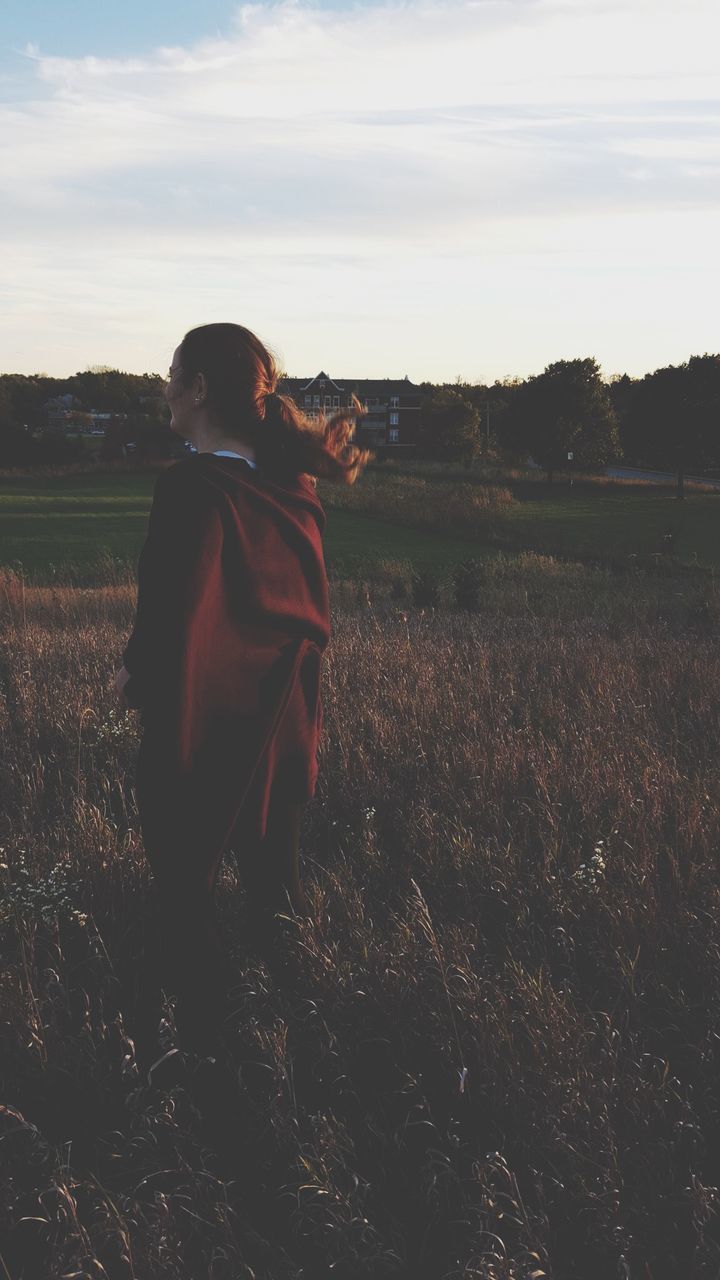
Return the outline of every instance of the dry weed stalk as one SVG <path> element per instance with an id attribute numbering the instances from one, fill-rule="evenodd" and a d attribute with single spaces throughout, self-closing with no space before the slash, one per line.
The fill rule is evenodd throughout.
<path id="1" fill-rule="evenodd" d="M 449 1011 L 458 1058 L 459 1093 L 469 1095 L 468 1070 L 463 1064 L 463 1051 L 449 987 L 444 955 L 438 940 L 429 909 L 421 890 L 415 879 L 411 878 L 411 884 L 414 892 L 417 917 L 423 933 L 430 945 L 438 965 Z"/>

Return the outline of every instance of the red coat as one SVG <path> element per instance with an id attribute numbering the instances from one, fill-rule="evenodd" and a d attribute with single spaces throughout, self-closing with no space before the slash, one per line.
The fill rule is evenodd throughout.
<path id="1" fill-rule="evenodd" d="M 139 558 L 137 614 L 122 660 L 131 677 L 124 688 L 128 703 L 142 711 L 143 733 L 138 763 L 137 794 L 145 851 L 152 864 L 176 865 L 179 861 L 213 875 L 233 831 L 239 839 L 264 836 L 271 790 L 297 803 L 311 798 L 316 790 L 318 741 L 322 726 L 320 679 L 322 655 L 330 637 L 329 593 L 321 540 L 327 519 L 311 482 L 307 478 L 270 479 L 241 459 L 198 452 L 172 466 L 157 478 L 146 540 Z"/>

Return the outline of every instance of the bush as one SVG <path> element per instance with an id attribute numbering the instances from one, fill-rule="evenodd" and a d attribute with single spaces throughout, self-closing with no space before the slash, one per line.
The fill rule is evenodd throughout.
<path id="1" fill-rule="evenodd" d="M 497 520 L 508 513 L 515 501 L 509 488 L 499 485 L 479 485 L 466 482 L 439 485 L 432 479 L 417 475 L 374 470 L 364 473 L 360 485 L 342 486 L 319 480 L 318 495 L 326 508 L 360 511 L 419 528 L 445 531 L 449 528 L 482 537 L 491 532 Z"/>
<path id="2" fill-rule="evenodd" d="M 39 438 L 35 438 L 27 431 L 22 428 L 12 428 L 4 431 L 0 439 L 0 466 L 6 468 L 31 467 L 59 465 L 73 463 L 84 455 L 84 445 L 82 440 L 52 433 L 43 433 Z"/>
<path id="3" fill-rule="evenodd" d="M 34 451 L 33 462 L 37 465 L 52 465 L 75 462 L 84 454 L 84 444 L 81 438 L 71 438 L 61 435 L 50 433 L 44 433 L 34 441 Z"/>
<path id="4" fill-rule="evenodd" d="M 411 584 L 413 603 L 416 607 L 436 607 L 439 602 L 439 583 L 434 573 L 426 569 L 412 571 Z"/>
<path id="5" fill-rule="evenodd" d="M 32 463 L 35 457 L 35 442 L 30 432 L 21 426 L 4 424 L 0 433 L 0 465 L 14 467 Z"/>
<path id="6" fill-rule="evenodd" d="M 453 574 L 455 601 L 458 607 L 469 612 L 476 612 L 479 606 L 480 594 L 484 579 L 483 566 L 477 559 L 471 558 L 462 563 Z"/>

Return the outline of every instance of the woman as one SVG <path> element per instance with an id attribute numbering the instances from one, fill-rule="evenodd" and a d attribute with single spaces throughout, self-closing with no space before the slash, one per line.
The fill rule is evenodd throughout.
<path id="1" fill-rule="evenodd" d="M 144 849 L 153 872 L 155 896 L 136 1046 L 140 1058 L 156 1057 L 161 979 L 177 993 L 176 1024 L 182 1045 L 206 1055 L 213 1050 L 222 1012 L 223 992 L 213 919 L 213 896 L 221 858 L 231 843 L 239 853 L 255 944 L 272 943 L 272 922 L 277 911 L 306 913 L 306 902 L 299 876 L 298 838 L 303 806 L 316 790 L 318 740 L 322 725 L 319 670 L 330 635 L 328 588 L 321 541 L 327 518 L 315 492 L 315 475 L 352 484 L 372 454 L 349 443 L 359 404 L 318 423 L 305 419 L 292 400 L 277 393 L 278 371 L 272 355 L 249 330 L 234 324 L 210 324 L 189 331 L 174 353 L 165 394 L 174 432 L 195 445 L 197 452 L 168 468 L 157 478 L 146 540 L 139 558 L 137 613 L 115 686 L 127 705 L 141 710 L 143 731 L 137 767 L 137 795 Z"/>

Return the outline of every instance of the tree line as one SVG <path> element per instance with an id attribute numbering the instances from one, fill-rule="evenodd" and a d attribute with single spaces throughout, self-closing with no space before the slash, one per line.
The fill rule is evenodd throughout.
<path id="1" fill-rule="evenodd" d="M 680 491 L 685 473 L 720 468 L 720 354 L 692 355 L 684 364 L 662 367 L 638 379 L 625 375 L 605 381 L 594 357 L 551 362 L 540 374 L 523 379 L 510 378 L 491 384 L 421 384 L 422 398 L 417 456 L 466 463 L 492 456 L 523 463 L 529 456 L 552 477 L 567 466 L 570 452 L 576 469 L 593 471 L 613 462 L 677 472 Z M 102 457 L 122 456 L 124 443 L 132 441 L 139 457 L 174 455 L 180 444 L 171 431 L 162 395 L 163 379 L 157 374 L 137 375 L 102 367 L 79 372 L 67 379 L 13 374 L 0 375 L 0 466 L 70 461 L 82 453 L 82 442 L 48 430 L 47 402 L 71 396 L 68 427 L 88 425 L 88 411 L 111 413 L 100 451 Z"/>
<path id="2" fill-rule="evenodd" d="M 42 375 L 0 374 L 0 466 L 11 467 L 72 462 L 84 454 L 83 442 L 74 434 L 91 426 L 90 412 L 109 413 L 104 437 L 99 447 L 100 456 L 109 461 L 123 456 L 125 443 L 133 442 L 140 457 L 171 456 L 177 449 L 177 438 L 172 435 L 162 395 L 163 379 L 155 374 L 137 375 L 103 367 L 83 371 L 64 379 Z M 50 428 L 47 405 L 53 402 L 65 401 L 67 434 Z"/>
<path id="3" fill-rule="evenodd" d="M 452 458 L 471 465 L 474 460 L 492 451 L 519 461 L 530 457 L 547 472 L 549 481 L 560 468 L 566 468 L 571 453 L 574 468 L 591 471 L 619 461 L 631 466 L 677 472 L 680 491 L 685 473 L 720 468 L 720 354 L 693 355 L 683 364 L 663 367 L 636 379 L 625 375 L 604 382 L 595 358 L 556 361 L 541 373 L 523 380 L 510 378 L 490 386 L 457 382 L 439 387 L 423 384 L 426 395 L 422 412 L 422 449 L 425 456 Z"/>

